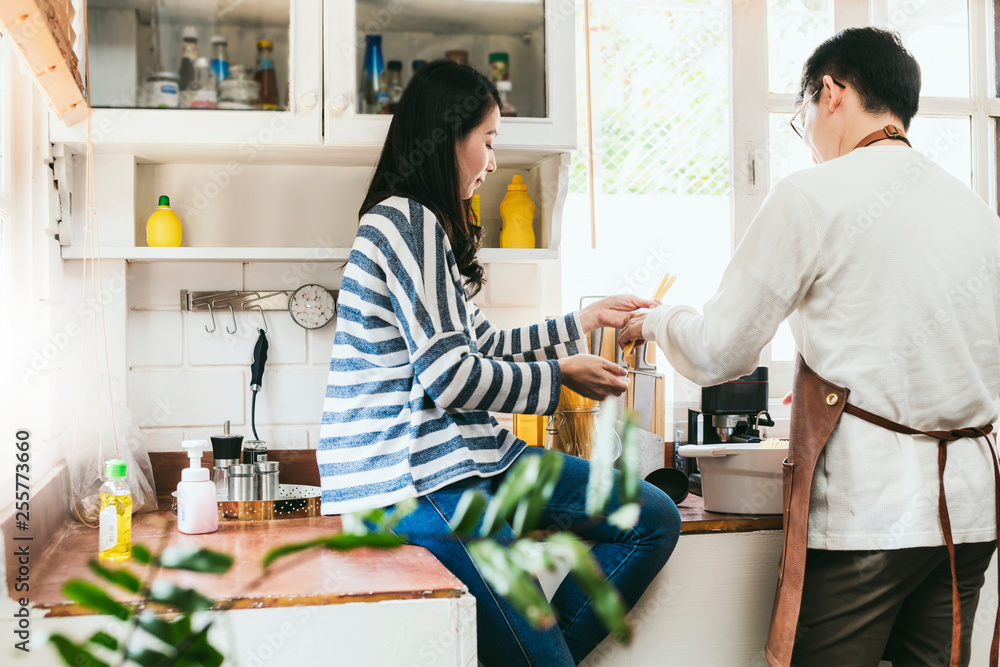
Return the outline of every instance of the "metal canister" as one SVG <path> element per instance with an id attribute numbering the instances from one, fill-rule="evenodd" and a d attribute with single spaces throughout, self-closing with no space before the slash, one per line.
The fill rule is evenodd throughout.
<path id="1" fill-rule="evenodd" d="M 259 496 L 254 484 L 255 478 L 255 466 L 251 464 L 245 464 L 233 463 L 229 469 L 229 501 L 241 501 L 258 500 Z"/>
<path id="2" fill-rule="evenodd" d="M 259 500 L 277 500 L 279 497 L 279 477 L 280 463 L 276 461 L 261 461 L 256 464 L 260 486 Z"/>

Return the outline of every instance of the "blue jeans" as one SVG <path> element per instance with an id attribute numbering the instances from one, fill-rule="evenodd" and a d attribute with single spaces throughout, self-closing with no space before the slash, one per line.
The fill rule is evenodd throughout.
<path id="1" fill-rule="evenodd" d="M 588 597 L 567 577 L 559 587 L 551 602 L 559 623 L 547 630 L 535 630 L 482 579 L 462 543 L 449 533 L 448 524 L 463 493 L 475 487 L 492 497 L 505 477 L 504 473 L 489 478 L 469 478 L 420 497 L 416 511 L 402 520 L 395 530 L 409 542 L 426 548 L 467 586 L 476 600 L 479 660 L 486 667 L 500 666 L 559 667 L 578 664 L 609 634 L 598 618 Z M 570 530 L 592 544 L 592 553 L 601 569 L 621 593 L 630 610 L 672 554 L 680 533 L 680 517 L 675 505 L 662 491 L 643 481 L 640 488 L 641 516 L 635 528 L 624 532 L 602 521 L 595 523 L 585 512 L 586 489 L 590 465 L 587 460 L 552 452 L 565 459 L 561 475 L 552 497 L 541 518 L 540 527 L 553 530 Z M 617 487 L 604 517 L 619 507 Z M 514 540 L 513 532 L 507 525 L 497 537 L 502 540 Z M 541 455 L 542 451 L 529 446 L 521 456 Z"/>

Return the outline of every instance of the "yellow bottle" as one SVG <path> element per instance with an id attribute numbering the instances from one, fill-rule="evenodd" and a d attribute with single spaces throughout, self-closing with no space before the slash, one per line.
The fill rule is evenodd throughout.
<path id="1" fill-rule="evenodd" d="M 146 239 L 148 247 L 180 247 L 182 240 L 182 226 L 179 218 L 169 205 L 169 197 L 164 195 L 159 197 L 158 207 L 147 220 L 146 229 Z"/>
<path id="2" fill-rule="evenodd" d="M 536 206 L 527 193 L 527 187 L 523 182 L 523 178 L 519 175 L 514 175 L 506 195 L 501 204 L 500 209 L 503 225 L 500 237 L 500 244 L 502 248 L 535 248 L 535 237 L 532 223 Z"/>
<path id="3" fill-rule="evenodd" d="M 479 194 L 472 194 L 470 208 L 471 208 L 472 218 L 471 222 L 472 226 L 480 227 L 482 222 L 480 213 L 481 207 Z"/>
<path id="4" fill-rule="evenodd" d="M 102 560 L 119 561 L 131 559 L 131 534 L 132 498 L 126 480 L 126 462 L 118 458 L 106 461 L 106 480 L 100 489 L 99 540 L 99 556 Z"/>

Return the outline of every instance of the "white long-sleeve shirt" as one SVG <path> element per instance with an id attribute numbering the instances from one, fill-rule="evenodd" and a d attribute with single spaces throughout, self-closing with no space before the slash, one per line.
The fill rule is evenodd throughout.
<path id="1" fill-rule="evenodd" d="M 923 431 L 994 424 L 1000 409 L 1000 220 L 974 193 L 912 148 L 874 145 L 788 177 L 775 185 L 731 260 L 718 291 L 700 314 L 690 307 L 661 307 L 647 314 L 642 336 L 658 343 L 677 372 L 705 387 L 751 372 L 782 321 L 789 317 L 797 347 L 808 365 L 822 377 L 850 390 L 849 402 L 876 414 Z M 937 441 L 894 433 L 844 414 L 818 463 L 812 490 L 808 547 L 831 550 L 882 550 L 944 545 L 938 512 Z M 995 540 L 993 467 L 986 439 L 963 439 L 949 445 L 945 484 L 955 543 Z"/>

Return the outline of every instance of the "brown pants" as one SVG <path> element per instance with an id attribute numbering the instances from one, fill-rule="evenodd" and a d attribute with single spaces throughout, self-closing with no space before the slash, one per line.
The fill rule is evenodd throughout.
<path id="1" fill-rule="evenodd" d="M 950 566 L 946 546 L 882 551 L 808 551 L 801 609 L 791 667 L 876 667 L 884 653 L 895 667 L 948 667 L 951 648 L 952 594 Z M 956 566 L 962 613 L 962 666 L 969 665 L 972 630 L 985 573 L 996 547 L 995 542 L 956 545 Z"/>

